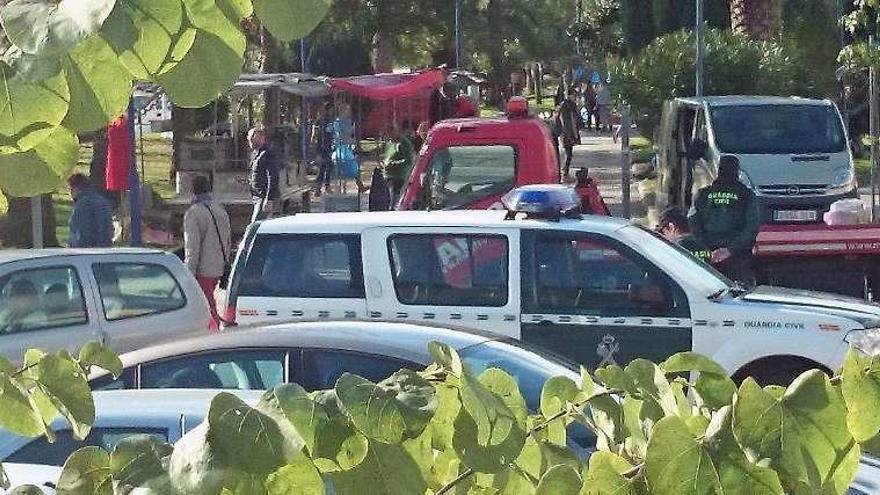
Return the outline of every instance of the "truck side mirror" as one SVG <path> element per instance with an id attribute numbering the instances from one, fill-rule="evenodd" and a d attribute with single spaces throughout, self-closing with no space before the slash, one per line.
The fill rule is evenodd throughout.
<path id="1" fill-rule="evenodd" d="M 700 159 L 705 157 L 708 150 L 708 145 L 703 139 L 695 138 L 691 143 L 688 149 L 687 155 L 689 159 L 694 160 Z"/>

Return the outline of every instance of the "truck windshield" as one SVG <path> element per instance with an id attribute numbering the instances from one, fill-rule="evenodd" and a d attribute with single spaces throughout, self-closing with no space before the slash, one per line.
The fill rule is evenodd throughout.
<path id="1" fill-rule="evenodd" d="M 730 280 L 713 268 L 698 259 L 686 250 L 675 244 L 668 241 L 659 234 L 635 225 L 630 225 L 620 229 L 618 233 L 628 245 L 638 250 L 655 264 L 664 272 L 676 279 L 683 280 L 689 285 L 707 296 L 717 293 L 734 285 Z"/>
<path id="2" fill-rule="evenodd" d="M 786 154 L 837 153 L 846 150 L 846 143 L 840 119 L 835 108 L 830 105 L 727 105 L 711 107 L 710 111 L 716 144 L 721 152 L 735 154 Z"/>
<path id="3" fill-rule="evenodd" d="M 492 195 L 504 193 L 511 189 L 515 183 L 517 158 L 515 147 L 507 145 L 473 145 L 471 146 L 454 146 L 437 150 L 431 160 L 431 190 L 435 208 L 444 209 L 453 209 L 463 207 L 473 202 Z"/>

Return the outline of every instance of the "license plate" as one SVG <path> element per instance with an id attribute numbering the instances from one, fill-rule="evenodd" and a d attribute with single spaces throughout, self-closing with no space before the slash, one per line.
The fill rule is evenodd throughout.
<path id="1" fill-rule="evenodd" d="M 792 221 L 796 222 L 811 221 L 815 221 L 817 217 L 817 212 L 814 210 L 778 210 L 774 212 L 774 221 Z"/>

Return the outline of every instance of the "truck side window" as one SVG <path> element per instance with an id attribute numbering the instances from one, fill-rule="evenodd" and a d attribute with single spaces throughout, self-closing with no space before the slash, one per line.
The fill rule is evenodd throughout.
<path id="1" fill-rule="evenodd" d="M 243 273 L 239 295 L 244 296 L 318 298 L 364 298 L 364 289 L 360 239 L 358 235 L 285 234 L 281 235 L 263 235 L 256 238 Z"/>
<path id="2" fill-rule="evenodd" d="M 540 233 L 535 236 L 533 242 L 528 242 L 525 263 L 529 263 L 524 289 L 524 308 L 530 311 L 615 317 L 624 316 L 677 316 L 687 304 L 685 295 L 670 279 L 658 271 L 648 262 L 624 246 L 600 236 L 577 234 Z"/>
<path id="3" fill-rule="evenodd" d="M 508 303 L 508 242 L 506 237 L 497 235 L 481 235 L 405 234 L 391 236 L 388 241 L 388 247 L 397 298 L 401 303 L 410 305 L 451 306 L 484 306 L 501 307 Z"/>
<path id="4" fill-rule="evenodd" d="M 430 183 L 433 206 L 440 209 L 461 207 L 485 197 L 506 192 L 515 185 L 517 156 L 515 147 L 507 145 L 478 145 L 476 146 L 457 146 L 440 149 L 434 153 L 430 165 Z"/>

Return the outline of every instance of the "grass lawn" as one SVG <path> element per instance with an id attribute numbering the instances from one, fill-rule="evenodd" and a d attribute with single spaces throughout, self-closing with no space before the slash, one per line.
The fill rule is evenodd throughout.
<path id="1" fill-rule="evenodd" d="M 175 197 L 175 186 L 169 177 L 172 150 L 171 141 L 157 134 L 144 134 L 144 157 L 142 182 L 147 184 L 160 196 L 164 199 Z M 56 225 L 56 234 L 60 243 L 66 246 L 69 235 L 68 220 L 74 205 L 66 186 L 59 189 L 54 195 Z M 81 143 L 79 160 L 74 172 L 89 175 L 89 165 L 93 152 L 92 143 Z M 140 150 L 138 150 L 138 168 L 139 174 L 142 169 L 141 165 Z"/>
<path id="2" fill-rule="evenodd" d="M 654 153 L 653 146 L 650 140 L 642 136 L 638 136 L 631 138 L 630 143 L 631 155 L 634 162 L 641 162 L 648 161 L 653 153 Z"/>

